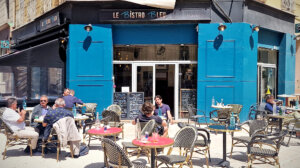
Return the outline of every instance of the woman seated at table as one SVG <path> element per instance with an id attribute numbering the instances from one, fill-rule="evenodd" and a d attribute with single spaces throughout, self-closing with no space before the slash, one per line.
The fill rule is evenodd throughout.
<path id="1" fill-rule="evenodd" d="M 277 104 L 277 102 L 274 101 L 274 96 L 270 94 L 269 94 L 267 95 L 266 96 L 266 102 L 265 109 L 268 113 L 269 114 L 273 113 L 273 105 L 276 103 L 276 106 Z M 279 107 L 277 106 L 276 107 L 276 111 L 278 112 L 279 111 Z"/>
<path id="2" fill-rule="evenodd" d="M 132 124 L 135 125 L 137 121 L 138 118 L 140 122 L 147 122 L 153 119 L 155 120 L 155 122 L 160 126 L 157 128 L 161 133 L 163 137 L 167 137 L 168 133 L 168 130 L 166 121 L 162 120 L 159 116 L 155 116 L 153 115 L 154 111 L 153 108 L 153 104 L 149 102 L 145 102 L 143 105 L 141 110 L 143 114 L 141 114 L 135 118 L 136 119 L 132 121 Z"/>

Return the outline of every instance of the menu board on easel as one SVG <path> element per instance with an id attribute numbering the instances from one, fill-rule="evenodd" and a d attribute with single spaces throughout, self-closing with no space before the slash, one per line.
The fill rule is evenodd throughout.
<path id="1" fill-rule="evenodd" d="M 141 112 L 140 111 L 141 108 L 144 102 L 144 93 L 142 92 L 131 92 L 133 93 L 129 93 L 128 97 L 128 101 L 129 111 L 127 118 L 132 119 L 136 118 Z"/>
<path id="2" fill-rule="evenodd" d="M 122 110 L 121 118 L 124 119 L 133 119 L 138 116 L 141 112 L 140 111 L 142 104 L 143 106 L 144 100 L 144 93 L 142 92 L 135 92 L 129 93 L 121 92 L 118 92 L 114 93 L 114 104 L 116 104 L 120 106 Z"/>
<path id="3" fill-rule="evenodd" d="M 116 104 L 120 106 L 122 110 L 121 118 L 127 118 L 128 110 L 128 93 L 127 93 L 118 92 L 114 93 L 114 104 Z"/>
<path id="4" fill-rule="evenodd" d="M 188 111 L 187 107 L 190 106 L 196 108 L 197 98 L 197 93 L 196 89 L 180 89 L 180 113 L 183 112 L 188 112 Z"/>

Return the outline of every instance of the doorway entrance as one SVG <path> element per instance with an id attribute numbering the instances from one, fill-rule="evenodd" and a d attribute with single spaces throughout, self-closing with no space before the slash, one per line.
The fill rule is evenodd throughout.
<path id="1" fill-rule="evenodd" d="M 174 116 L 175 107 L 174 103 L 175 97 L 174 99 L 175 85 L 175 64 L 163 64 L 165 65 L 151 62 L 153 63 L 133 63 L 133 76 L 132 80 L 133 86 L 132 88 L 133 92 L 144 92 L 144 100 L 150 102 L 154 104 L 155 103 L 154 98 L 156 95 L 160 95 L 163 99 L 163 103 L 169 105 L 171 109 L 172 116 Z"/>

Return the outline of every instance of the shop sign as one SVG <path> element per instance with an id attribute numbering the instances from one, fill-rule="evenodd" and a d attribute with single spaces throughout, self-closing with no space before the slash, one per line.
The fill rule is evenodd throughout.
<path id="1" fill-rule="evenodd" d="M 159 19 L 164 18 L 174 10 L 166 10 L 148 9 L 142 9 L 144 10 L 136 9 L 129 9 L 127 10 L 101 10 L 99 16 L 100 20 L 146 20 Z"/>
<path id="2" fill-rule="evenodd" d="M 9 48 L 9 41 L 7 40 L 1 40 L 1 48 Z"/>
<path id="3" fill-rule="evenodd" d="M 59 14 L 58 12 L 56 13 L 55 14 L 41 20 L 40 23 L 40 31 L 43 31 L 47 29 L 51 28 L 55 26 L 60 25 L 60 21 Z"/>

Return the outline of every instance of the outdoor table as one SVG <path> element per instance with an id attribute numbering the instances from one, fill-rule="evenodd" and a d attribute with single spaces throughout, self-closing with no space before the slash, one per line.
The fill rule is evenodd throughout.
<path id="1" fill-rule="evenodd" d="M 274 114 L 267 114 L 267 117 L 270 118 L 275 118 L 279 120 L 279 131 L 282 131 L 282 127 L 283 119 L 288 118 L 288 115 L 284 115 Z"/>
<path id="2" fill-rule="evenodd" d="M 170 138 L 164 137 L 158 137 L 158 138 L 155 142 L 153 138 L 154 137 L 150 137 L 149 136 L 148 141 L 143 141 L 135 139 L 132 142 L 133 145 L 144 148 L 150 148 L 151 150 L 151 168 L 154 168 L 155 166 L 155 149 L 158 148 L 162 148 L 170 146 L 174 144 L 174 140 Z"/>
<path id="3" fill-rule="evenodd" d="M 277 97 L 285 98 L 285 106 L 288 106 L 288 98 L 291 97 L 296 97 L 294 95 L 280 94 L 282 95 L 277 95 Z"/>
<path id="4" fill-rule="evenodd" d="M 287 110 L 296 111 L 300 112 L 300 108 L 295 109 L 297 108 L 286 108 Z"/>
<path id="5" fill-rule="evenodd" d="M 228 105 L 224 106 L 217 105 L 213 105 L 210 107 L 217 109 L 231 109 L 233 107 L 230 106 L 226 106 Z"/>
<path id="6" fill-rule="evenodd" d="M 110 136 L 114 136 L 114 141 L 116 141 L 116 135 L 117 135 L 122 132 L 122 128 L 115 127 L 111 127 L 109 128 L 105 131 L 104 132 L 104 127 L 100 128 L 101 129 L 97 128 L 94 128 L 87 131 L 87 132 L 89 135 L 90 136 L 96 136 L 101 137 Z"/>
<path id="7" fill-rule="evenodd" d="M 78 115 L 74 117 L 74 120 L 77 122 L 84 120 L 90 119 L 88 118 L 90 117 L 83 115 Z M 40 116 L 42 117 L 37 118 L 39 119 L 34 119 L 34 122 L 41 123 L 43 122 L 44 118 L 45 117 Z"/>
<path id="8" fill-rule="evenodd" d="M 219 132 L 223 132 L 223 159 L 218 165 L 218 166 L 223 167 L 228 167 L 230 166 L 230 162 L 226 160 L 226 132 L 232 133 L 233 132 L 241 131 L 241 127 L 239 126 L 234 126 L 218 125 L 210 125 L 208 128 L 213 131 Z"/>

